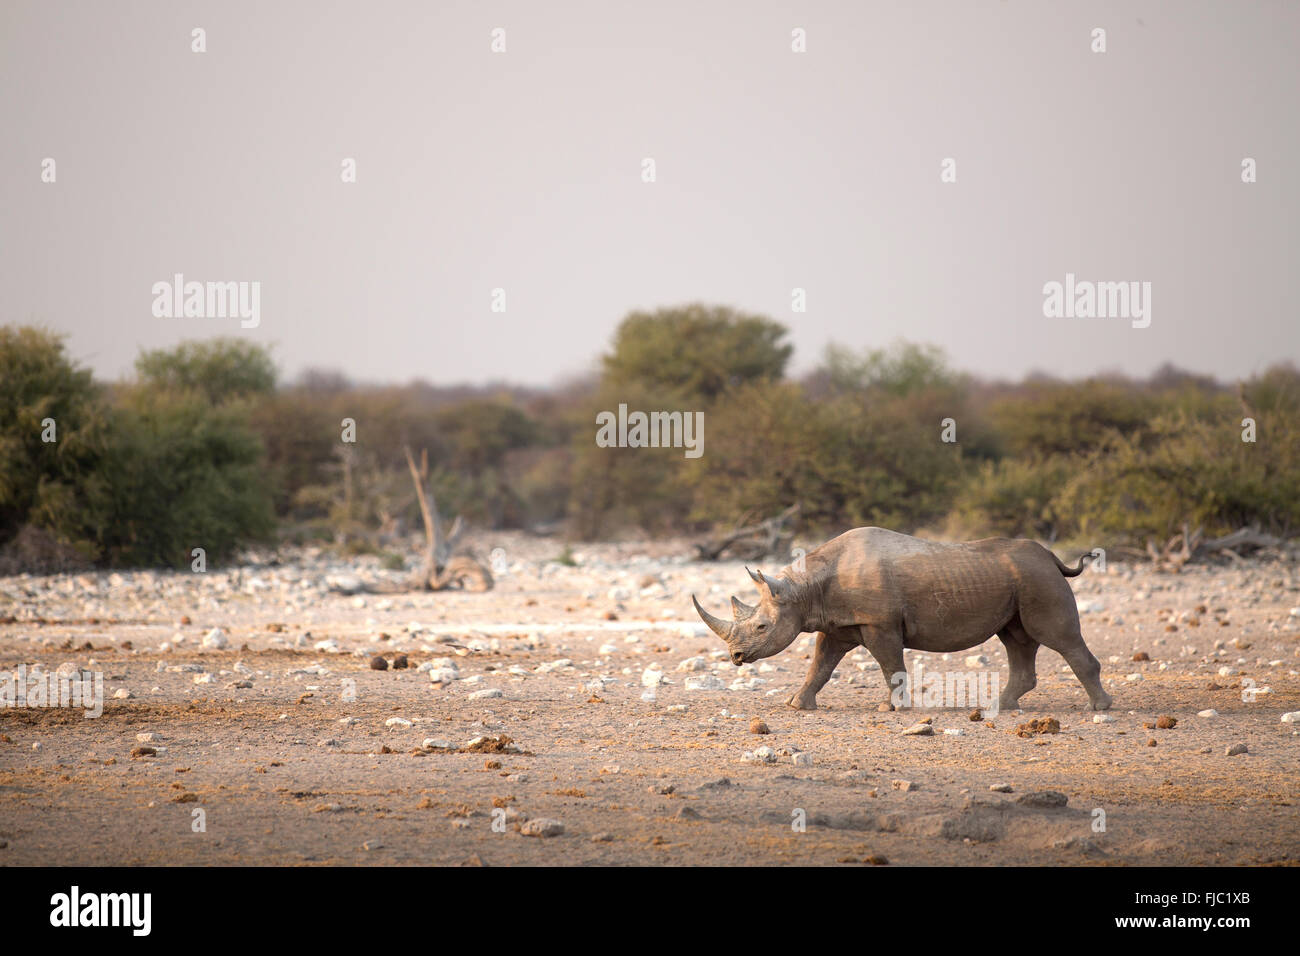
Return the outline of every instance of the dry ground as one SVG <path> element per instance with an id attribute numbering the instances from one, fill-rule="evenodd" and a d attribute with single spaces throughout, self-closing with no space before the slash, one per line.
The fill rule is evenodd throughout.
<path id="1" fill-rule="evenodd" d="M 343 569 L 313 555 L 207 574 L 104 574 L 0 578 L 0 668 L 76 665 L 104 673 L 105 711 L 95 720 L 74 709 L 0 709 L 0 864 L 864 864 L 1295 864 L 1300 858 L 1300 725 L 1280 720 L 1300 704 L 1300 579 L 1294 560 L 1164 574 L 1118 565 L 1075 579 L 1086 639 L 1116 700 L 1111 723 L 1094 723 L 1081 688 L 1054 652 L 1038 655 L 1039 684 L 1017 712 L 972 722 L 969 707 L 878 713 L 884 682 L 865 651 L 847 657 L 813 713 L 795 712 L 782 703 L 800 682 L 811 649 L 805 637 L 777 658 L 736 670 L 692 614 L 691 591 L 720 611 L 728 593 L 754 596 L 739 564 L 691 564 L 683 543 L 578 547 L 576 568 L 554 562 L 558 544 L 522 537 L 478 541 L 483 552 L 502 546 L 508 571 L 488 594 L 346 595 L 326 591 L 326 575 Z M 924 654 L 928 670 L 1007 669 L 999 641 L 975 650 L 988 664 Z M 1060 734 L 1016 736 L 1018 724 L 1048 715 L 1060 721 Z M 561 836 L 527 836 L 518 828 L 528 817 L 561 821 Z M 471 739 L 505 734 L 519 752 L 468 750 Z M 1020 804 L 1026 794 L 1050 790 L 1067 796 L 1065 808 Z M 404 653 L 410 669 L 372 670 L 368 660 Z M 138 734 L 154 734 L 155 755 L 132 757 Z M 903 729 L 928 716 L 934 736 L 902 736 Z M 776 763 L 744 762 L 745 753 L 771 746 Z M 205 649 L 202 638 L 220 627 L 230 646 Z M 1147 729 L 1162 715 L 1178 719 L 1173 729 Z M 770 735 L 750 733 L 753 718 L 766 722 Z"/>

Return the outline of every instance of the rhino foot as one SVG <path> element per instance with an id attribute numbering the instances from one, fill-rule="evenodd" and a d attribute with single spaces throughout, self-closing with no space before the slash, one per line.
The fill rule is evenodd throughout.
<path id="1" fill-rule="evenodd" d="M 1111 708 L 1113 701 L 1112 696 L 1102 691 L 1099 697 L 1091 702 L 1091 709 L 1095 711 L 1107 710 Z"/>
<path id="2" fill-rule="evenodd" d="M 815 700 L 815 695 L 811 696 L 804 696 L 796 694 L 787 701 L 787 706 L 797 710 L 816 710 L 817 706 Z"/>

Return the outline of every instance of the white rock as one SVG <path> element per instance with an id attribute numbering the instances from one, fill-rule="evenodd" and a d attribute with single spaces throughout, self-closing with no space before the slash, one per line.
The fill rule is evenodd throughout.
<path id="1" fill-rule="evenodd" d="M 685 689 L 689 691 L 703 691 L 721 690 L 726 686 L 723 681 L 711 674 L 707 674 L 702 676 L 686 678 L 684 684 Z"/>
<path id="2" fill-rule="evenodd" d="M 741 762 L 752 763 L 776 763 L 777 757 L 775 750 L 768 746 L 762 746 L 753 751 L 749 751 L 744 753 L 741 758 Z"/>
<path id="3" fill-rule="evenodd" d="M 652 665 L 641 672 L 641 685 L 648 688 L 654 688 L 666 682 L 663 671 L 656 665 Z"/>
<path id="4" fill-rule="evenodd" d="M 1284 713 L 1281 717 L 1281 722 L 1286 723 L 1295 723 L 1300 722 L 1300 711 L 1290 712 Z"/>
<path id="5" fill-rule="evenodd" d="M 814 762 L 811 754 L 806 752 L 800 751 L 792 754 L 792 761 L 795 766 L 811 766 Z"/>
<path id="6" fill-rule="evenodd" d="M 1217 710 L 1211 708 L 1198 712 L 1197 716 L 1204 718 L 1211 718 L 1219 716 Z"/>
<path id="7" fill-rule="evenodd" d="M 408 729 L 413 726 L 413 721 L 399 717 L 390 717 L 385 722 L 385 726 L 391 728 Z"/>
<path id="8" fill-rule="evenodd" d="M 523 835 L 547 838 L 562 835 L 565 831 L 564 825 L 561 821 L 545 818 L 535 818 L 527 821 L 521 825 L 519 832 Z"/>
<path id="9" fill-rule="evenodd" d="M 1116 718 L 1108 714 L 1098 713 L 1093 715 L 1092 719 L 1095 724 L 1114 723 Z"/>
<path id="10" fill-rule="evenodd" d="M 677 665 L 676 670 L 680 672 L 690 672 L 705 671 L 708 667 L 708 663 L 707 659 L 701 656 L 695 656 L 682 661 Z"/>
<path id="11" fill-rule="evenodd" d="M 503 693 L 500 689 L 492 688 L 487 688 L 472 693 L 468 695 L 468 699 L 473 700 L 499 698 L 503 697 Z"/>
<path id="12" fill-rule="evenodd" d="M 212 649 L 223 649 L 229 646 L 229 642 L 224 632 L 221 628 L 213 628 L 202 638 L 202 646 Z"/>
<path id="13" fill-rule="evenodd" d="M 422 743 L 422 747 L 428 749 L 437 749 L 450 750 L 455 749 L 453 743 L 449 740 L 442 738 L 426 738 Z"/>

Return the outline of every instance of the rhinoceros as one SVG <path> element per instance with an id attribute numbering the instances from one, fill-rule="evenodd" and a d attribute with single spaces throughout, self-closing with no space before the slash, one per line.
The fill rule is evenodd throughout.
<path id="1" fill-rule="evenodd" d="M 1061 654 L 1084 686 L 1093 710 L 1109 709 L 1113 698 L 1102 689 L 1099 663 L 1083 642 L 1073 590 L 1065 580 L 1083 571 L 1088 554 L 1072 569 L 1039 543 L 1024 539 L 991 538 L 963 543 L 938 543 L 872 526 L 848 531 L 813 550 L 774 577 L 749 570 L 760 591 L 759 605 L 751 607 L 732 597 L 733 621 L 724 620 L 707 612 L 692 594 L 693 605 L 707 626 L 727 643 L 732 661 L 738 666 L 778 654 L 804 632 L 816 632 L 815 653 L 803 684 L 787 703 L 798 710 L 816 710 L 815 698 L 845 654 L 860 645 L 876 659 L 891 693 L 905 675 L 904 648 L 941 653 L 974 648 L 996 634 L 1004 642 L 1011 673 L 999 700 L 999 709 L 1016 709 L 1021 696 L 1036 686 L 1035 657 L 1041 644 Z"/>

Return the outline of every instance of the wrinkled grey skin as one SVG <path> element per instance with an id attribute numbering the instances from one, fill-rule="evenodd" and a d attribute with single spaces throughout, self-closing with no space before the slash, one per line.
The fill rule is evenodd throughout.
<path id="1" fill-rule="evenodd" d="M 1002 711 L 1017 708 L 1020 697 L 1036 686 L 1034 658 L 1041 644 L 1061 654 L 1084 686 L 1094 710 L 1109 709 L 1113 699 L 1100 686 L 1100 665 L 1082 640 L 1074 593 L 1065 579 L 1081 573 L 1084 561 L 1071 570 L 1038 543 L 1023 539 L 993 538 L 958 544 L 931 542 L 875 527 L 854 529 L 809 552 L 800 563 L 783 569 L 776 578 L 749 571 L 759 588 L 760 602 L 752 608 L 732 597 L 733 621 L 713 617 L 691 596 L 704 622 L 725 641 L 736 666 L 779 654 L 803 632 L 816 632 L 816 649 L 804 684 L 787 703 L 798 710 L 816 710 L 815 698 L 845 654 L 859 646 L 866 648 L 879 665 L 888 686 L 892 675 L 905 674 L 904 648 L 941 653 L 974 648 L 995 634 L 1004 642 L 1011 672 L 998 704 Z"/>

